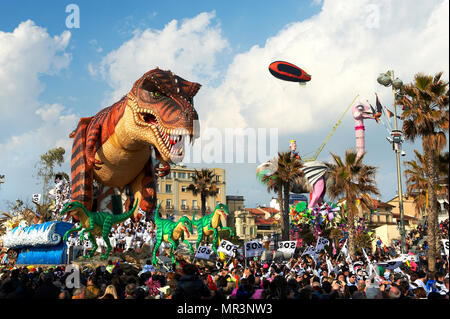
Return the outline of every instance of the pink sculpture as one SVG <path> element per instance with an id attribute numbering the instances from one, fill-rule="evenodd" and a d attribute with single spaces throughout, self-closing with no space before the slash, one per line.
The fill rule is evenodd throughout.
<path id="1" fill-rule="evenodd" d="M 359 102 L 352 107 L 352 112 L 355 122 L 355 130 L 356 144 L 357 158 L 361 157 L 365 150 L 365 132 L 364 119 L 375 119 L 374 113 L 371 108 Z"/>

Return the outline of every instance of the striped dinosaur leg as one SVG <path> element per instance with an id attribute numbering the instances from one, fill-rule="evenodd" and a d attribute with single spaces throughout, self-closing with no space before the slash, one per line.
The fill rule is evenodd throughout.
<path id="1" fill-rule="evenodd" d="M 217 231 L 213 233 L 213 240 L 212 247 L 214 251 L 216 254 L 217 255 L 218 255 L 217 250 L 217 243 L 219 238 L 218 233 Z"/>
<path id="2" fill-rule="evenodd" d="M 172 262 L 172 263 L 176 263 L 176 260 L 174 254 L 174 249 L 175 251 L 178 247 L 178 244 L 173 240 L 170 238 L 169 237 L 169 241 L 171 245 L 170 254 Z"/>
<path id="3" fill-rule="evenodd" d="M 95 153 L 97 152 L 98 148 L 98 143 L 97 143 L 100 137 L 101 133 L 101 125 L 99 124 L 95 124 L 88 128 L 89 129 L 87 133 L 86 150 L 86 159 L 89 166 L 94 168 L 95 169 L 99 169 L 101 168 L 97 165 L 102 163 L 102 161 L 95 159 Z"/>
<path id="4" fill-rule="evenodd" d="M 193 252 L 193 248 L 191 244 L 191 243 L 184 238 L 184 233 L 181 238 L 183 242 L 187 245 L 188 245 L 189 249 L 189 253 L 192 254 L 193 254 L 194 250 Z"/>
<path id="5" fill-rule="evenodd" d="M 92 258 L 94 255 L 98 247 L 97 243 L 96 242 L 95 238 L 91 233 L 90 231 L 88 234 L 88 238 L 92 244 L 92 249 L 88 256 L 90 258 Z"/>
<path id="6" fill-rule="evenodd" d="M 112 248 L 109 239 L 109 235 L 111 231 L 112 225 L 112 219 L 111 217 L 107 217 L 104 222 L 103 224 L 102 233 L 102 237 L 104 240 L 107 246 L 107 249 L 105 253 L 101 255 L 101 259 L 106 259 L 108 258 Z"/>
<path id="7" fill-rule="evenodd" d="M 200 245 L 203 238 L 203 231 L 202 227 L 198 227 L 197 229 L 198 233 L 196 245 L 196 249 L 198 250 L 198 248 Z"/>
<path id="8" fill-rule="evenodd" d="M 213 239 L 212 248 L 216 254 L 217 255 L 218 255 L 217 251 L 216 244 L 218 240 L 218 234 L 217 229 L 209 227 L 211 226 L 209 224 L 208 226 L 208 230 L 213 231 L 213 235 L 212 233 Z"/>
<path id="9" fill-rule="evenodd" d="M 88 166 L 86 158 L 86 131 L 87 127 L 91 121 L 92 117 L 87 118 L 81 118 L 79 122 L 76 130 L 71 133 L 69 137 L 73 138 L 72 154 L 71 161 L 71 197 L 72 201 L 77 201 L 83 204 L 88 210 L 92 209 L 93 195 L 93 189 L 92 185 L 93 179 L 93 171 Z"/>
<path id="10" fill-rule="evenodd" d="M 157 259 L 156 254 L 161 244 L 162 240 L 162 235 L 161 237 L 157 236 L 157 240 L 153 248 L 153 252 L 152 257 L 153 255 L 152 261 L 152 263 L 155 267 L 158 263 L 158 257 Z"/>

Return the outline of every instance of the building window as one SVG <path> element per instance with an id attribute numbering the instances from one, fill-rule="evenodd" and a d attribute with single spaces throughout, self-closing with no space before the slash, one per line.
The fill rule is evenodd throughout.
<path id="1" fill-rule="evenodd" d="M 187 208 L 187 200 L 183 200 L 185 199 L 181 200 L 181 208 L 182 210 L 186 210 Z"/>
<path id="2" fill-rule="evenodd" d="M 178 174 L 178 178 L 185 179 L 186 179 L 186 173 L 184 172 L 181 173 L 180 171 Z"/>
<path id="3" fill-rule="evenodd" d="M 166 184 L 165 191 L 167 193 L 171 193 L 172 191 L 171 187 L 172 185 L 170 184 Z"/>
<path id="4" fill-rule="evenodd" d="M 166 208 L 171 208 L 172 207 L 172 203 L 171 199 L 166 199 Z"/>
<path id="5" fill-rule="evenodd" d="M 187 192 L 187 187 L 185 186 L 181 186 L 181 192 Z"/>
<path id="6" fill-rule="evenodd" d="M 192 209 L 199 209 L 197 202 L 197 200 L 192 200 Z"/>
<path id="7" fill-rule="evenodd" d="M 220 181 L 220 176 L 218 175 L 216 175 L 216 181 Z"/>
<path id="8" fill-rule="evenodd" d="M 170 174 L 166 175 L 166 178 L 169 179 L 171 178 L 171 174 L 173 173 L 168 173 Z"/>

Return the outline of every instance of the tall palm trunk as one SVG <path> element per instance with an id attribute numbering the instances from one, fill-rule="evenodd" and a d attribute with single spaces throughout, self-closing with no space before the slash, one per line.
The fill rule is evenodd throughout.
<path id="1" fill-rule="evenodd" d="M 205 216 L 206 212 L 206 197 L 202 191 L 201 196 L 201 210 L 202 216 Z"/>
<path id="2" fill-rule="evenodd" d="M 351 196 L 349 196 L 347 200 L 348 206 L 350 208 L 348 212 L 347 218 L 348 230 L 348 247 L 349 253 L 352 259 L 355 259 L 356 255 L 355 234 L 355 218 L 356 214 L 355 209 L 355 199 Z"/>
<path id="3" fill-rule="evenodd" d="M 428 198 L 429 208 L 427 214 L 427 221 L 428 227 L 427 231 L 428 253 L 428 269 L 432 272 L 436 270 L 437 247 L 438 221 L 438 211 L 436 195 L 434 186 L 435 182 L 435 150 L 427 146 L 430 144 L 425 141 L 423 144 L 426 168 L 426 175 L 428 182 Z"/>
<path id="4" fill-rule="evenodd" d="M 284 217 L 283 219 L 284 213 L 284 211 L 283 190 L 281 186 L 280 187 L 277 192 L 277 197 L 278 195 L 277 201 L 278 199 L 280 213 L 281 219 L 281 230 L 282 234 L 283 234 L 285 226 L 284 223 Z"/>
<path id="5" fill-rule="evenodd" d="M 285 240 L 289 240 L 289 202 L 290 184 L 288 183 L 284 183 L 283 188 L 283 212 L 281 216 L 282 220 L 282 240 L 287 241 Z"/>

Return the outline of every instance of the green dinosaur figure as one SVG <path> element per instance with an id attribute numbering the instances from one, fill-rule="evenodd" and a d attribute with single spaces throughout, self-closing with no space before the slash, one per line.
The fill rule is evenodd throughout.
<path id="1" fill-rule="evenodd" d="M 195 221 L 195 211 L 192 218 L 192 222 L 197 229 L 198 233 L 196 248 L 198 248 L 205 236 L 208 237 L 211 235 L 213 236 L 213 243 L 212 248 L 217 256 L 217 248 L 216 246 L 219 238 L 218 234 L 218 230 L 219 226 L 222 230 L 228 230 L 231 236 L 235 235 L 231 228 L 222 226 L 221 217 L 222 215 L 225 219 L 229 213 L 228 206 L 224 204 L 220 203 L 215 208 L 213 214 L 206 215 L 199 219 Z"/>
<path id="2" fill-rule="evenodd" d="M 192 227 L 192 222 L 187 216 L 182 216 L 177 222 L 167 219 L 162 219 L 159 215 L 160 203 L 157 208 L 155 212 L 156 236 L 157 236 L 155 245 L 153 251 L 152 264 L 156 266 L 158 262 L 158 257 L 157 259 L 156 254 L 163 240 L 164 241 L 171 244 L 170 255 L 173 263 L 177 263 L 173 253 L 175 249 L 179 246 L 179 241 L 180 239 L 189 246 L 189 251 L 192 255 L 193 251 L 192 245 L 188 241 L 184 239 L 184 232 L 187 232 L 188 236 L 193 232 Z"/>
<path id="3" fill-rule="evenodd" d="M 92 258 L 98 247 L 94 236 L 102 236 L 107 246 L 107 251 L 101 255 L 101 259 L 107 259 L 112 249 L 109 239 L 110 232 L 113 225 L 121 223 L 131 217 L 136 209 L 138 204 L 138 200 L 136 200 L 134 206 L 130 211 L 120 215 L 114 215 L 108 212 L 91 212 L 82 204 L 76 201 L 66 204 L 59 214 L 64 215 L 68 213 L 73 216 L 75 215 L 80 221 L 80 226 L 71 229 L 66 232 L 63 237 L 63 241 L 65 242 L 69 234 L 73 232 L 77 232 L 81 230 L 80 237 L 80 242 L 84 242 L 84 232 L 88 233 L 88 238 L 92 244 L 92 249 L 89 255 L 83 256 L 86 258 Z"/>

